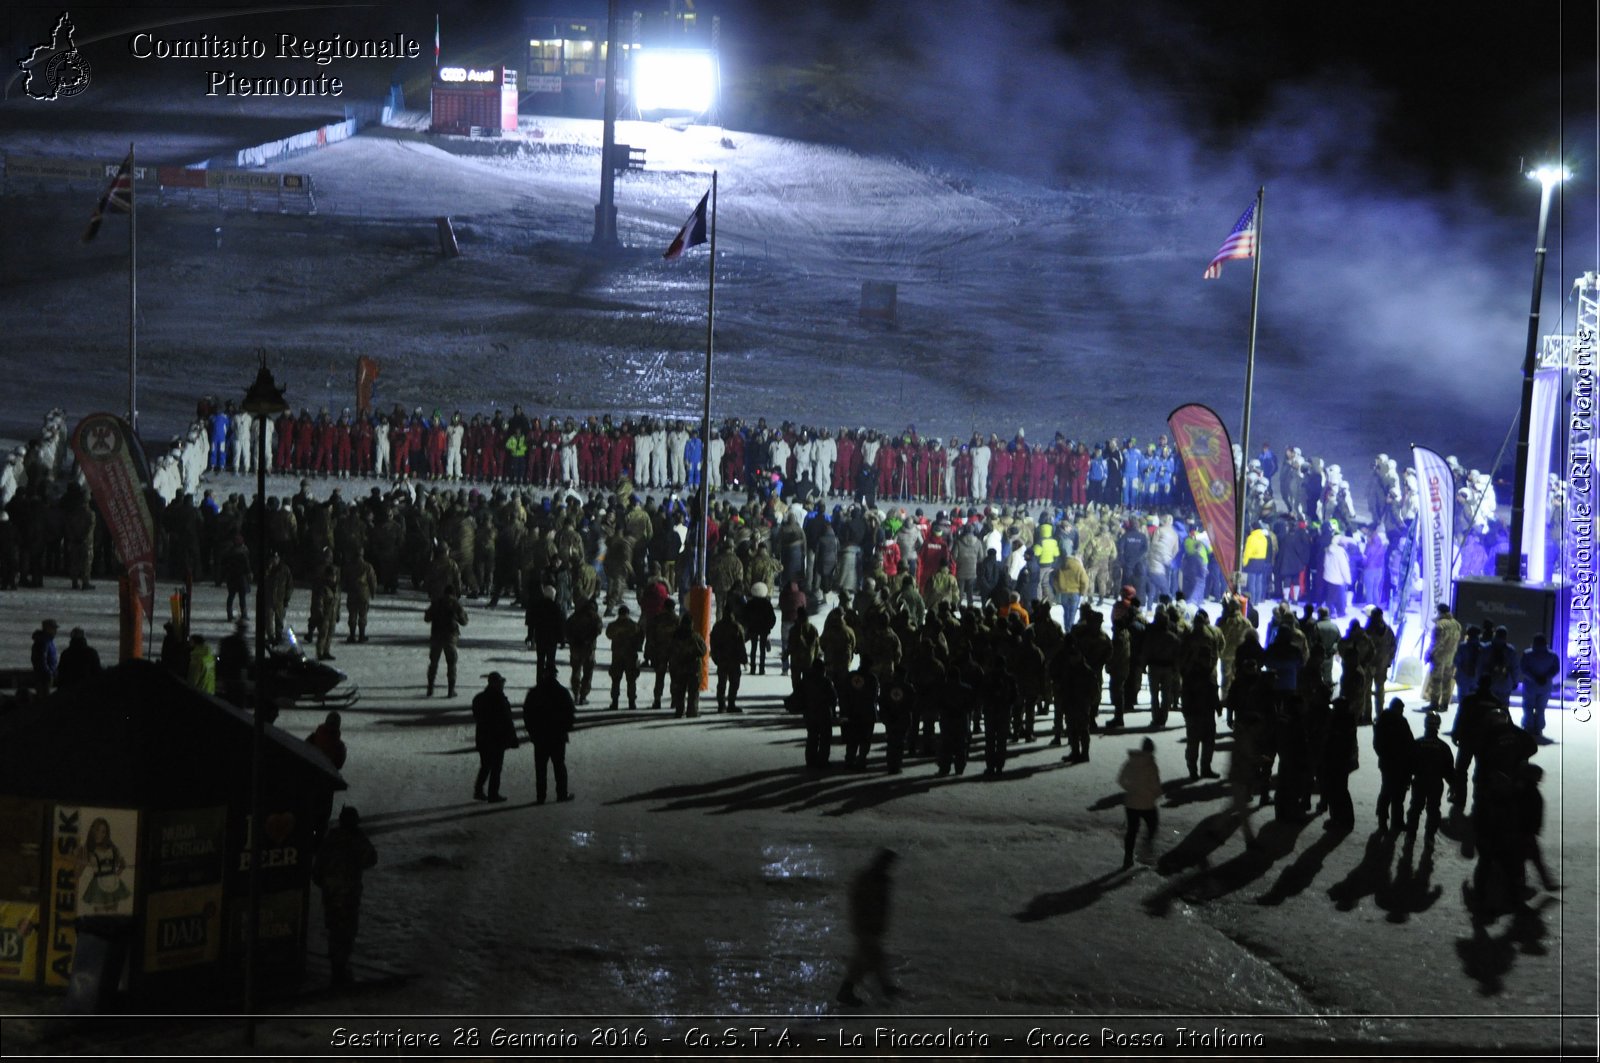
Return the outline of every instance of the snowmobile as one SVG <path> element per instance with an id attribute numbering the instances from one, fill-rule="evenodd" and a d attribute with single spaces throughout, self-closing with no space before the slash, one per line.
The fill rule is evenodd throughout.
<path id="1" fill-rule="evenodd" d="M 353 705 L 359 698 L 359 688 L 352 684 L 348 689 L 334 694 L 332 690 L 347 679 L 346 674 L 324 662 L 309 658 L 305 655 L 292 629 L 285 628 L 283 640 L 269 648 L 265 664 L 269 675 L 269 687 L 275 700 L 282 702 L 298 702 L 304 700 L 314 700 L 319 704 L 341 708 Z"/>

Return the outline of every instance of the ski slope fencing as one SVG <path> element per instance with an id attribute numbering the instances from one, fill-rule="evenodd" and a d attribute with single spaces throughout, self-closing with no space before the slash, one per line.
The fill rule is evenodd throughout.
<path id="1" fill-rule="evenodd" d="M 340 122 L 332 123 L 288 137 L 214 156 L 190 167 L 194 169 L 227 168 L 243 170 L 262 167 L 271 162 L 302 152 L 312 150 L 353 137 L 360 126 L 360 120 L 354 115 Z"/>
<path id="2" fill-rule="evenodd" d="M 137 206 L 182 206 L 314 214 L 318 209 L 311 175 L 249 170 L 135 166 L 132 176 Z M 120 164 L 101 161 L 8 153 L 4 157 L 3 190 L 7 195 L 45 195 L 65 190 L 81 192 L 87 198 L 99 193 L 116 174 Z"/>

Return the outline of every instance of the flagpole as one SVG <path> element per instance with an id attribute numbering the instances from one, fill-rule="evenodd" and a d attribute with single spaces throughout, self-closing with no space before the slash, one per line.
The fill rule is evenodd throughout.
<path id="1" fill-rule="evenodd" d="M 1264 185 L 1258 188 L 1254 217 L 1254 241 L 1253 274 L 1249 338 L 1244 392 L 1240 463 L 1235 472 L 1236 518 L 1234 572 L 1234 591 L 1242 585 L 1242 546 L 1247 536 L 1247 529 L 1245 525 L 1247 472 L 1248 467 L 1253 396 L 1253 377 L 1255 364 L 1261 265 L 1264 198 Z"/>
<path id="2" fill-rule="evenodd" d="M 134 144 L 130 141 L 129 162 L 129 228 L 130 250 L 129 295 L 129 314 L 128 417 L 130 429 L 137 435 L 137 274 L 136 197 L 134 187 Z"/>
<path id="3" fill-rule="evenodd" d="M 717 186 L 718 173 L 713 170 L 710 205 L 707 332 L 701 446 L 702 451 L 699 496 L 700 515 L 697 536 L 695 577 L 699 586 L 708 586 L 706 569 L 707 563 L 709 511 L 709 478 L 707 465 L 709 457 L 709 442 L 711 430 L 711 397 L 712 389 L 715 288 Z"/>

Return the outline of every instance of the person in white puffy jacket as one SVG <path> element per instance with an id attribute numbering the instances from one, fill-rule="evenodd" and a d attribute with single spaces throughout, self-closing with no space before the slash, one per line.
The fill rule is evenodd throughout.
<path id="1" fill-rule="evenodd" d="M 1134 849 L 1140 821 L 1146 824 L 1146 847 L 1152 846 L 1158 823 L 1157 805 L 1163 793 L 1160 773 L 1154 757 L 1155 743 L 1147 736 L 1138 749 L 1130 749 L 1118 776 L 1118 783 L 1124 791 L 1124 801 L 1127 826 L 1124 841 L 1124 869 L 1131 867 L 1134 860 Z"/>

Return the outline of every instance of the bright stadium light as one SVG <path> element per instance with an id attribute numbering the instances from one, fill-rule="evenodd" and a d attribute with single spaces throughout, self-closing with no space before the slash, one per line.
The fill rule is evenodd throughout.
<path id="1" fill-rule="evenodd" d="M 700 115 L 710 110 L 715 103 L 716 69 L 714 54 L 710 51 L 692 50 L 655 50 L 640 48 L 633 58 L 634 69 L 633 86 L 635 104 L 641 112 L 674 112 Z"/>
<path id="2" fill-rule="evenodd" d="M 1566 166 L 1544 165 L 1527 173 L 1528 178 L 1539 181 L 1547 189 L 1568 179 L 1571 175 L 1570 171 Z"/>

